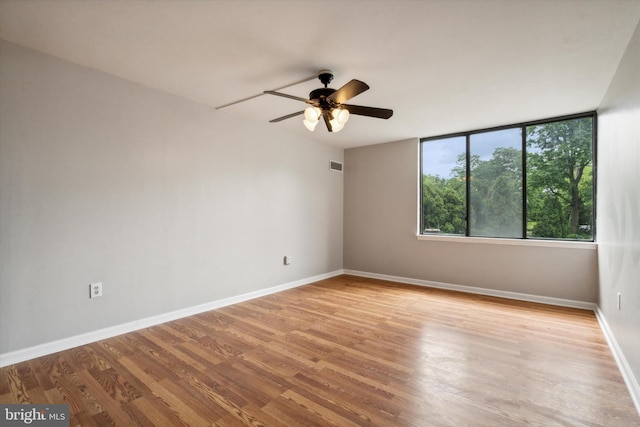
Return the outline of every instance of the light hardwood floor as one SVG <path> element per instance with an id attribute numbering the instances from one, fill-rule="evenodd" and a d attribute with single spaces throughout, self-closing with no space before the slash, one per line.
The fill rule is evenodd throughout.
<path id="1" fill-rule="evenodd" d="M 640 420 L 593 312 L 425 288 L 350 276 L 342 276 L 2 368 L 0 372 L 0 403 L 69 403 L 72 426 L 112 425 L 273 426 L 512 426 L 516 425 L 639 426 Z"/>

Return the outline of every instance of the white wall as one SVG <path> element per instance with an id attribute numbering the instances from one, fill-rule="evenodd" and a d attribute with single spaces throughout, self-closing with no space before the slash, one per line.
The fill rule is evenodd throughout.
<path id="1" fill-rule="evenodd" d="M 229 112 L 222 112 L 52 57 L 1 42 L 0 59 L 0 354 L 5 353 L 188 307 L 342 269 L 343 175 L 328 170 L 329 159 L 342 161 L 343 150 L 292 137 L 267 123 L 247 123 Z M 88 283 L 103 281 L 104 297 L 89 300 Z M 282 256 L 293 255 L 293 265 L 282 266 Z"/>
<path id="2" fill-rule="evenodd" d="M 598 112 L 599 118 L 598 144 L 599 148 L 598 177 L 597 224 L 599 247 L 600 281 L 599 306 L 631 371 L 631 381 L 635 381 L 636 404 L 640 410 L 640 315 L 640 25 L 636 30 Z M 621 308 L 617 309 L 617 293 L 621 293 Z"/>
<path id="3" fill-rule="evenodd" d="M 345 165 L 344 268 L 351 270 L 435 282 L 583 302 L 595 303 L 597 296 L 597 253 L 594 249 L 525 246 L 479 243 L 436 241 L 420 241 L 416 239 L 418 215 L 419 140 L 414 139 L 403 141 L 345 150 Z"/>

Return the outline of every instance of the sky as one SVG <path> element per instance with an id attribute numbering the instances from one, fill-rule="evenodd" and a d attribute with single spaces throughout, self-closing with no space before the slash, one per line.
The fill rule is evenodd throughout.
<path id="1" fill-rule="evenodd" d="M 456 166 L 456 161 L 458 156 L 465 153 L 466 149 L 465 142 L 467 137 L 463 136 L 449 138 L 425 141 L 422 144 L 422 165 L 424 174 L 432 175 L 436 175 L 442 178 L 450 178 L 452 169 Z M 481 160 L 489 160 L 497 147 L 509 147 L 522 148 L 521 128 L 511 128 L 503 130 L 471 134 L 470 149 L 472 155 L 479 155 Z"/>

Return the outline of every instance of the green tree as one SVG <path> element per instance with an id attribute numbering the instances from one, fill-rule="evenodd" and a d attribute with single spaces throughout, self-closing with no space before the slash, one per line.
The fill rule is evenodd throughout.
<path id="1" fill-rule="evenodd" d="M 446 179 L 431 175 L 423 175 L 422 187 L 423 203 L 422 216 L 423 214 L 423 229 L 438 230 L 442 233 L 451 234 L 465 234 L 465 208 L 464 185 L 458 178 L 454 178 Z"/>
<path id="2" fill-rule="evenodd" d="M 487 160 L 482 160 L 477 156 L 471 156 L 470 163 L 470 234 L 478 236 L 513 237 L 520 237 L 522 233 L 522 163 L 521 150 L 509 147 L 500 147 L 495 149 L 491 158 Z M 466 160 L 464 156 L 460 156 L 455 170 L 459 175 L 465 170 Z"/>
<path id="3" fill-rule="evenodd" d="M 534 202 L 537 198 L 543 203 L 536 209 L 529 209 L 529 220 L 535 222 L 532 232 L 536 237 L 590 237 L 591 233 L 593 188 L 592 183 L 592 119 L 589 117 L 555 122 L 527 127 L 527 170 L 528 168 L 527 185 L 528 202 Z M 581 230 L 580 224 L 588 224 L 588 230 Z M 552 197 L 557 199 L 556 203 L 548 200 Z M 550 208 L 554 213 L 550 214 Z"/>

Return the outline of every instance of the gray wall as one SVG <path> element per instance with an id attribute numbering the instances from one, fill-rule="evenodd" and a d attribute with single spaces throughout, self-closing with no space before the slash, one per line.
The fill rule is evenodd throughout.
<path id="1" fill-rule="evenodd" d="M 64 61 L 3 42 L 0 46 L 0 303 L 0 354 L 224 298 L 342 269 L 343 174 L 328 171 L 329 159 L 342 161 L 343 150 L 289 136 L 270 123 L 246 125 L 241 118 Z M 103 298 L 89 300 L 88 283 L 101 281 L 105 285 Z M 293 255 L 293 265 L 282 266 L 282 256 Z"/>
<path id="2" fill-rule="evenodd" d="M 599 110 L 598 215 L 597 225 L 598 229 L 600 278 L 599 306 L 638 384 L 640 380 L 640 25 L 636 30 Z M 621 309 L 617 310 L 617 293 L 621 294 Z"/>
<path id="3" fill-rule="evenodd" d="M 597 252 L 592 249 L 583 249 L 458 242 L 459 238 L 455 241 L 420 241 L 416 239 L 418 215 L 419 140 L 409 140 L 345 150 L 344 268 L 353 270 L 430 281 L 585 302 L 597 302 Z"/>

